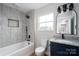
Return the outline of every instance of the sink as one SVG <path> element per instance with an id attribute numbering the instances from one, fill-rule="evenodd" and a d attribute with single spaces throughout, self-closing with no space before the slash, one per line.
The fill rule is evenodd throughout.
<path id="1" fill-rule="evenodd" d="M 72 43 L 73 42 L 61 39 L 57 39 L 56 42 L 68 43 Z"/>
<path id="2" fill-rule="evenodd" d="M 50 41 L 59 43 L 68 44 L 72 44 L 74 42 L 64 39 L 51 39 Z"/>

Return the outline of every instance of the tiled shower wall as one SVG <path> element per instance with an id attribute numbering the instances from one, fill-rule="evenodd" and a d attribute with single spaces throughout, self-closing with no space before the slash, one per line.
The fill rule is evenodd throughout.
<path id="1" fill-rule="evenodd" d="M 26 15 L 17 10 L 13 8 L 6 6 L 2 4 L 0 4 L 0 47 L 3 47 L 13 44 L 23 41 L 26 39 L 26 33 L 25 29 L 26 31 L 25 27 L 29 25 L 27 25 L 28 22 L 25 16 Z M 8 27 L 8 19 L 20 20 L 19 21 L 19 27 Z"/>

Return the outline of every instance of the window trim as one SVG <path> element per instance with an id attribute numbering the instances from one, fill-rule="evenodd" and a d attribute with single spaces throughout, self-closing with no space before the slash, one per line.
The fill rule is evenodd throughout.
<path id="1" fill-rule="evenodd" d="M 40 18 L 41 16 L 38 17 L 38 31 L 54 31 L 54 22 L 56 21 L 54 20 L 54 15 L 52 16 L 53 18 L 52 18 L 52 21 L 40 22 Z M 49 23 L 49 22 L 52 22 L 52 24 L 53 24 L 52 27 L 53 27 L 53 29 L 50 30 L 42 30 L 42 29 L 40 29 L 40 24 L 42 24 L 42 23 Z M 46 16 L 49 15 L 48 13 Z M 42 15 L 42 16 L 45 16 L 45 15 Z M 50 13 L 50 14 L 52 14 Z M 54 14 L 54 13 L 53 14 Z"/>

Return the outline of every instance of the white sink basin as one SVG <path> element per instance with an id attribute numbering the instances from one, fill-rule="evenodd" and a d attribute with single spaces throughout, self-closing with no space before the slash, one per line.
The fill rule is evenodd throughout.
<path id="1" fill-rule="evenodd" d="M 71 45 L 78 46 L 79 46 L 79 40 L 73 39 L 69 40 L 71 39 L 50 39 L 49 41 L 58 43 Z"/>
<path id="2" fill-rule="evenodd" d="M 58 42 L 67 43 L 73 43 L 71 41 L 63 40 L 64 39 L 60 40 L 62 39 L 58 39 L 54 41 Z"/>

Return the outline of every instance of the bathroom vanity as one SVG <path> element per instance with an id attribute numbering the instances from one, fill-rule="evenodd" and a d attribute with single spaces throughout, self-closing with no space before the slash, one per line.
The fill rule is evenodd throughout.
<path id="1" fill-rule="evenodd" d="M 78 32 L 78 22 L 77 24 L 78 20 L 77 17 L 77 13 L 74 8 L 74 4 L 70 3 L 72 4 L 65 4 L 58 6 L 57 12 L 59 13 L 57 15 L 56 18 L 57 23 L 56 21 L 57 25 L 57 28 L 56 26 L 57 31 L 56 34 L 62 35 L 62 39 L 50 39 L 50 55 L 53 56 L 79 56 L 79 40 L 75 39 L 66 39 L 69 37 L 65 38 L 66 35 L 70 36 L 74 35 L 72 36 L 77 36 Z"/>
<path id="2" fill-rule="evenodd" d="M 69 39 L 70 40 L 66 39 L 62 40 L 64 39 L 50 39 L 50 55 L 53 56 L 79 56 L 79 40 L 71 40 Z"/>

